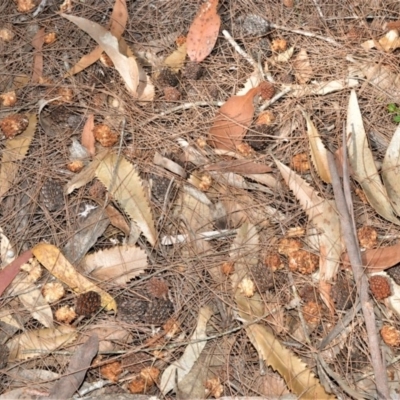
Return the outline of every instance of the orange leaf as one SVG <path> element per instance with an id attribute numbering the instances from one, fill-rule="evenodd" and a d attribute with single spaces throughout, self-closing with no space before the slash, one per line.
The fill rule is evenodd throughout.
<path id="1" fill-rule="evenodd" d="M 82 132 L 81 143 L 88 151 L 93 157 L 95 154 L 95 138 L 93 133 L 94 121 L 94 116 L 93 114 L 89 114 L 89 115 Z"/>
<path id="2" fill-rule="evenodd" d="M 233 150 L 241 143 L 252 120 L 254 115 L 254 107 L 253 100 L 256 95 L 259 94 L 259 88 L 257 87 L 250 90 L 243 96 L 231 96 L 221 108 L 216 116 L 212 127 L 209 132 L 210 139 L 213 146 L 220 149 L 229 150 Z"/>
<path id="3" fill-rule="evenodd" d="M 209 55 L 213 48 L 217 39 L 221 21 L 217 11 L 218 0 L 208 0 L 203 4 L 202 4 L 189 30 L 187 37 L 187 53 L 191 61 L 200 62 L 204 60 Z"/>
<path id="4" fill-rule="evenodd" d="M 32 83 L 38 83 L 39 79 L 42 75 L 43 71 L 43 58 L 42 49 L 44 41 L 44 35 L 45 29 L 41 28 L 36 34 L 32 40 L 32 45 L 35 49 L 33 65 Z"/>
<path id="5" fill-rule="evenodd" d="M 128 19 L 128 15 L 126 3 L 126 0 L 116 0 L 110 19 L 111 19 L 110 27 L 109 29 L 113 36 L 114 36 L 118 39 L 120 38 L 125 28 Z M 63 77 L 71 76 L 80 72 L 97 61 L 100 57 L 104 50 L 99 46 L 98 46 L 89 53 L 83 56 Z"/>

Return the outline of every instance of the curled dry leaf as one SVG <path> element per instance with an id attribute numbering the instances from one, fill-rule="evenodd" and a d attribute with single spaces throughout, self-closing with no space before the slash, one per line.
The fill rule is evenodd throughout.
<path id="1" fill-rule="evenodd" d="M 165 59 L 163 65 L 171 69 L 173 71 L 177 73 L 182 69 L 187 53 L 187 46 L 186 42 L 181 45 L 171 54 Z"/>
<path id="2" fill-rule="evenodd" d="M 150 243 L 154 246 L 156 242 L 156 231 L 152 214 L 149 202 L 144 191 L 141 179 L 138 174 L 133 165 L 128 162 L 125 158 L 119 157 L 115 154 L 108 154 L 101 162 L 96 171 L 96 176 L 104 185 L 129 216 L 138 226 Z"/>
<path id="3" fill-rule="evenodd" d="M 204 60 L 211 52 L 214 46 L 218 36 L 221 21 L 219 16 L 217 13 L 218 0 L 208 0 L 201 5 L 198 13 L 192 23 L 187 36 L 187 52 L 191 61 L 200 62 Z"/>
<path id="4" fill-rule="evenodd" d="M 139 75 L 140 73 L 138 64 L 134 56 L 127 57 L 120 52 L 118 40 L 113 34 L 105 29 L 100 25 L 94 22 L 84 18 L 69 15 L 61 13 L 60 15 L 77 25 L 81 29 L 87 33 L 96 41 L 112 60 L 116 69 L 120 74 L 124 81 L 129 91 L 134 97 L 138 97 Z"/>
<path id="5" fill-rule="evenodd" d="M 177 390 L 176 383 L 179 383 L 190 371 L 195 364 L 206 344 L 206 340 L 204 340 L 187 346 L 181 358 L 170 365 L 164 372 L 161 378 L 160 387 L 163 394 L 167 394 L 171 390 Z M 192 341 L 196 341 L 207 338 L 206 329 L 207 324 L 213 313 L 211 309 L 208 306 L 200 308 L 196 329 L 191 338 Z"/>
<path id="6" fill-rule="evenodd" d="M 362 117 L 357 98 L 356 92 L 352 90 L 350 95 L 348 107 L 347 120 L 347 145 L 350 164 L 354 172 L 354 177 L 359 183 L 363 189 L 369 203 L 380 216 L 400 226 L 400 222 L 395 216 L 385 188 L 382 183 L 376 167 L 372 153 L 369 147 L 368 142 L 363 123 Z"/>
<path id="7" fill-rule="evenodd" d="M 319 176 L 326 183 L 330 183 L 331 179 L 330 172 L 327 159 L 327 151 L 321 139 L 319 132 L 313 123 L 308 115 L 305 112 L 304 114 L 307 124 L 307 131 L 309 139 L 311 155 L 311 158 Z"/>
<path id="8" fill-rule="evenodd" d="M 220 109 L 215 117 L 213 125 L 210 130 L 209 133 L 210 140 L 214 147 L 227 150 L 235 150 L 238 145 L 242 143 L 242 140 L 246 133 L 247 129 L 251 123 L 254 115 L 254 97 L 259 94 L 259 87 L 251 89 L 243 96 L 233 96 L 227 100 Z"/>
<path id="9" fill-rule="evenodd" d="M 9 356 L 8 361 L 11 362 L 19 360 L 22 360 L 34 357 L 42 357 L 44 356 L 43 352 L 46 351 L 50 352 L 55 350 L 61 346 L 66 345 L 74 341 L 77 335 L 75 328 L 65 325 L 54 328 L 46 328 L 35 330 L 25 332 L 19 335 L 14 336 L 7 344 L 9 351 Z"/>
<path id="10" fill-rule="evenodd" d="M 84 260 L 84 271 L 100 281 L 111 281 L 114 283 L 122 285 L 126 283 L 131 279 L 143 273 L 148 264 L 147 263 L 147 256 L 145 252 L 137 246 L 116 246 L 109 249 L 99 251 L 86 256 Z"/>
<path id="11" fill-rule="evenodd" d="M 37 118 L 35 114 L 30 114 L 28 117 L 28 126 L 24 132 L 11 140 L 6 141 L 5 147 L 2 151 L 2 155 L 0 167 L 0 200 L 4 195 L 12 186 L 19 169 L 20 164 L 19 161 L 23 160 L 28 151 L 36 129 L 37 122 Z"/>
<path id="12" fill-rule="evenodd" d="M 45 243 L 40 243 L 33 248 L 32 252 L 38 260 L 51 274 L 71 288 L 75 292 L 79 294 L 88 292 L 89 291 L 94 291 L 101 296 L 101 306 L 108 310 L 117 310 L 117 305 L 114 299 L 106 292 L 98 287 L 78 272 L 63 255 L 58 248 L 53 245 Z"/>

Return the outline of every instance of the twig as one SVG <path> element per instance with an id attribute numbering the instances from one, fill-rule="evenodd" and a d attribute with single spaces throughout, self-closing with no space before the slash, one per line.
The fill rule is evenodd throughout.
<path id="1" fill-rule="evenodd" d="M 358 295 L 360 299 L 362 309 L 365 321 L 365 324 L 368 335 L 369 348 L 371 356 L 371 361 L 375 377 L 378 396 L 379 399 L 389 399 L 389 392 L 386 369 L 384 365 L 384 361 L 380 351 L 373 307 L 368 294 L 368 283 L 366 275 L 363 272 L 361 256 L 359 251 L 355 233 L 353 227 L 352 219 L 349 213 L 345 198 L 336 166 L 333 154 L 328 151 L 327 156 L 335 199 L 341 222 L 341 227 L 346 245 L 349 258 L 357 286 Z M 345 142 L 342 146 L 346 146 Z"/>
<path id="2" fill-rule="evenodd" d="M 273 98 L 264 103 L 263 105 L 259 107 L 259 111 L 263 111 L 281 98 L 292 90 L 291 88 L 287 87 L 280 92 L 276 94 Z"/>
<path id="3" fill-rule="evenodd" d="M 325 18 L 322 12 L 321 8 L 318 3 L 317 0 L 312 0 L 317 10 L 319 15 L 322 20 L 325 20 Z"/>
<path id="4" fill-rule="evenodd" d="M 294 29 L 289 28 L 284 26 L 278 25 L 271 23 L 270 26 L 274 29 L 281 30 L 298 34 L 309 37 L 317 38 L 317 39 L 325 41 L 338 47 L 341 47 L 342 45 L 333 39 L 331 38 L 316 34 L 311 32 Z"/>

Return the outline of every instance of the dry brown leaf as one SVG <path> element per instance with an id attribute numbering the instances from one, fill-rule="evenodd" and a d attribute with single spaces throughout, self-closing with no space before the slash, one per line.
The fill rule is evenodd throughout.
<path id="1" fill-rule="evenodd" d="M 12 186 L 19 169 L 19 161 L 23 160 L 28 151 L 36 129 L 37 122 L 37 118 L 35 114 L 29 114 L 29 123 L 27 129 L 21 134 L 15 137 L 11 140 L 6 140 L 5 147 L 2 151 L 2 157 L 0 167 L 0 200 L 4 195 Z"/>
<path id="2" fill-rule="evenodd" d="M 284 179 L 289 187 L 295 195 L 308 217 L 311 224 L 315 226 L 320 233 L 315 235 L 310 235 L 309 238 L 310 243 L 319 248 L 320 262 L 319 279 L 329 282 L 336 277 L 342 251 L 341 233 L 339 217 L 333 202 L 325 199 L 322 199 L 312 187 L 298 175 L 283 164 L 276 160 L 275 161 Z"/>
<path id="3" fill-rule="evenodd" d="M 171 54 L 165 59 L 163 65 L 171 69 L 173 71 L 177 73 L 181 70 L 184 64 L 187 53 L 187 46 L 186 42 L 180 46 Z"/>
<path id="4" fill-rule="evenodd" d="M 115 0 L 114 7 L 110 18 L 111 20 L 109 31 L 119 40 L 122 34 L 125 29 L 128 18 L 127 6 L 126 5 L 126 0 Z M 98 46 L 88 54 L 82 57 L 64 76 L 65 77 L 71 76 L 75 74 L 80 72 L 98 60 L 103 52 L 102 46 Z"/>
<path id="5" fill-rule="evenodd" d="M 377 41 L 373 39 L 365 42 L 360 45 L 365 49 L 369 50 L 372 48 L 377 48 L 378 50 L 382 50 L 388 53 L 392 53 L 395 50 L 400 47 L 400 42 L 399 33 L 397 29 L 389 31 L 382 37 Z"/>
<path id="6" fill-rule="evenodd" d="M 84 333 L 88 335 L 95 334 L 99 337 L 99 351 L 114 351 L 118 349 L 121 344 L 128 344 L 133 341 L 133 337 L 129 329 L 124 328 L 117 322 L 106 321 L 108 322 L 94 325 L 90 325 L 89 329 Z M 83 336 L 78 341 L 79 344 L 84 337 Z"/>
<path id="7" fill-rule="evenodd" d="M 39 83 L 39 79 L 42 77 L 43 71 L 43 58 L 42 49 L 44 42 L 45 28 L 41 28 L 35 35 L 32 41 L 32 45 L 35 49 L 33 66 L 33 71 L 31 81 L 32 79 L 32 83 Z"/>
<path id="8" fill-rule="evenodd" d="M 144 272 L 147 266 L 147 254 L 139 247 L 123 245 L 124 246 L 116 246 L 105 250 L 101 250 L 86 256 L 83 264 L 84 272 L 101 281 L 110 281 L 116 284 L 123 285 L 135 277 Z"/>
<path id="9" fill-rule="evenodd" d="M 321 139 L 319 132 L 311 120 L 308 114 L 304 113 L 304 117 L 306 118 L 307 126 L 307 131 L 309 139 L 311 156 L 314 165 L 320 178 L 326 183 L 330 183 L 331 179 L 330 172 L 327 159 L 327 151 Z"/>
<path id="10" fill-rule="evenodd" d="M 94 116 L 93 114 L 89 114 L 85 124 L 83 128 L 81 139 L 81 143 L 86 149 L 88 151 L 90 155 L 94 156 L 96 151 L 95 146 L 95 138 L 93 133 L 94 121 Z"/>
<path id="11" fill-rule="evenodd" d="M 221 22 L 220 17 L 217 13 L 218 0 L 208 0 L 202 4 L 195 18 L 192 23 L 187 36 L 187 52 L 191 61 L 200 62 L 204 60 L 211 52 L 217 39 Z"/>
<path id="12" fill-rule="evenodd" d="M 124 81 L 129 92 L 136 98 L 138 97 L 139 75 L 139 66 L 134 56 L 128 57 L 120 53 L 118 39 L 111 33 L 98 24 L 94 22 L 84 18 L 69 15 L 62 13 L 60 15 L 77 25 L 81 29 L 87 33 L 98 43 L 111 59 L 113 61 L 115 68 L 120 74 Z"/>
<path id="13" fill-rule="evenodd" d="M 154 247 L 157 235 L 151 209 L 143 188 L 142 182 L 134 167 L 123 157 L 118 158 L 117 154 L 108 154 L 101 162 L 96 171 L 97 178 L 102 182 L 132 220 L 136 223 L 147 239 Z"/>
<path id="14" fill-rule="evenodd" d="M 236 146 L 240 144 L 246 133 L 247 129 L 251 123 L 254 115 L 254 97 L 259 94 L 259 87 L 249 90 L 245 96 L 233 96 L 227 100 L 218 112 L 214 119 L 214 123 L 209 132 L 210 140 L 214 147 L 226 150 L 235 150 Z"/>
<path id="15" fill-rule="evenodd" d="M 64 256 L 56 246 L 45 243 L 40 243 L 33 248 L 32 252 L 41 264 L 55 277 L 70 287 L 70 289 L 79 294 L 91 291 L 97 292 L 101 297 L 101 306 L 108 310 L 117 310 L 117 305 L 114 299 L 106 292 L 98 287 L 78 272 L 76 270 Z"/>
<path id="16" fill-rule="evenodd" d="M 304 363 L 288 349 L 283 346 L 267 328 L 257 324 L 253 324 L 246 328 L 247 335 L 261 358 L 284 378 L 289 389 L 301 399 L 319 400 L 328 399 L 334 399 L 335 397 L 326 393 L 323 387 L 305 363 Z"/>
<path id="17" fill-rule="evenodd" d="M 293 64 L 295 75 L 297 80 L 299 84 L 304 84 L 308 82 L 312 79 L 313 75 L 313 70 L 311 66 L 307 52 L 305 49 L 301 49 L 297 57 L 293 60 Z"/>
<path id="18" fill-rule="evenodd" d="M 109 205 L 105 207 L 105 211 L 109 219 L 111 224 L 115 227 L 119 229 L 127 236 L 130 234 L 130 227 L 125 218 L 116 208 L 109 204 Z"/>
<path id="19" fill-rule="evenodd" d="M 262 164 L 258 164 L 249 160 L 232 160 L 230 161 L 222 161 L 204 166 L 204 171 L 210 171 L 231 172 L 241 174 L 260 174 L 270 172 L 273 170 L 268 165 Z"/>
<path id="20" fill-rule="evenodd" d="M 163 394 L 167 394 L 171 390 L 176 390 L 176 383 L 179 383 L 190 371 L 197 361 L 206 344 L 206 340 L 200 341 L 198 340 L 207 338 L 206 329 L 207 324 L 213 313 L 211 309 L 207 306 L 200 308 L 195 332 L 193 334 L 191 338 L 192 341 L 197 341 L 196 343 L 188 345 L 180 359 L 174 362 L 168 367 L 165 370 L 161 378 L 160 387 Z"/>
<path id="21" fill-rule="evenodd" d="M 354 178 L 360 183 L 369 203 L 378 214 L 397 225 L 400 225 L 400 220 L 395 216 L 385 188 L 382 183 L 376 167 L 372 153 L 369 147 L 367 136 L 365 131 L 362 117 L 357 98 L 356 92 L 352 90 L 350 95 L 347 116 L 347 141 L 348 155 L 350 163 L 354 172 Z"/>
<path id="22" fill-rule="evenodd" d="M 260 377 L 262 382 L 259 388 L 261 394 L 269 398 L 280 398 L 284 395 L 290 393 L 286 384 L 282 377 L 277 373 L 270 372 L 268 371 L 266 375 Z"/>
<path id="23" fill-rule="evenodd" d="M 76 329 L 70 326 L 65 325 L 54 328 L 46 328 L 35 330 L 25 332 L 19 335 L 14 336 L 7 344 L 9 351 L 8 361 L 11 362 L 19 360 L 23 360 L 34 357 L 44 357 L 44 352 L 50 352 L 55 350 L 61 346 L 66 345 L 74 341 L 77 335 Z"/>

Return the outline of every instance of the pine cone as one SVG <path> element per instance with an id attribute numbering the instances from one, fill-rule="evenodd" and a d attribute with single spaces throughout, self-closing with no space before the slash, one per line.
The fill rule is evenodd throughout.
<path id="1" fill-rule="evenodd" d="M 159 299 L 164 298 L 164 300 L 167 296 L 169 289 L 167 282 L 165 280 L 153 277 L 148 282 L 146 286 L 147 291 L 152 298 L 157 298 Z"/>
<path id="2" fill-rule="evenodd" d="M 390 296 L 391 294 L 391 290 L 389 281 L 386 277 L 378 275 L 374 275 L 376 276 L 371 276 L 369 279 L 369 283 L 370 289 L 372 293 L 377 300 L 382 300 Z"/>
<path id="3" fill-rule="evenodd" d="M 349 280 L 343 277 L 339 277 L 336 283 L 332 289 L 331 296 L 336 305 L 336 309 L 341 310 L 347 310 L 351 308 L 355 301 L 356 291 L 353 284 L 349 282 Z"/>
<path id="4" fill-rule="evenodd" d="M 52 179 L 48 179 L 43 186 L 41 190 L 41 194 L 42 200 L 47 209 L 52 212 L 57 210 L 64 205 L 64 200 L 63 189 L 60 183 Z"/>
<path id="5" fill-rule="evenodd" d="M 264 100 L 268 100 L 272 98 L 273 97 L 275 93 L 275 89 L 273 85 L 269 82 L 266 81 L 262 82 L 261 82 L 259 86 L 260 90 L 260 94 L 262 99 Z"/>
<path id="6" fill-rule="evenodd" d="M 274 288 L 274 278 L 272 270 L 263 265 L 259 264 L 251 268 L 251 272 L 252 278 L 257 288 L 260 293 L 263 293 L 270 289 Z"/>
<path id="7" fill-rule="evenodd" d="M 93 291 L 89 291 L 78 296 L 76 305 L 75 310 L 78 315 L 83 315 L 88 317 L 97 312 L 101 304 L 101 298 L 98 293 Z"/>

